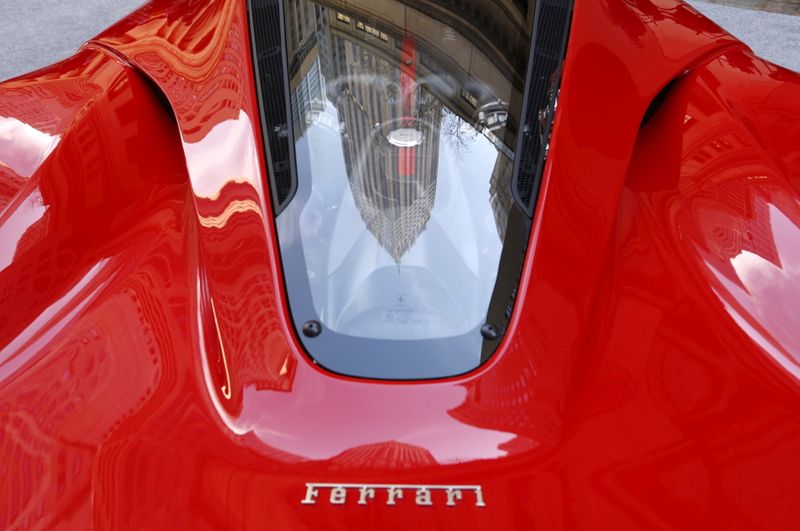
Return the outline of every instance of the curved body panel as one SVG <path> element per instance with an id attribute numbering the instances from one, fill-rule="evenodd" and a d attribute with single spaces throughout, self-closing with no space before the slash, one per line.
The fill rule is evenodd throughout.
<path id="1" fill-rule="evenodd" d="M 506 338 L 491 361 L 467 376 L 422 383 L 360 380 L 330 374 L 311 363 L 297 341 L 287 309 L 263 154 L 244 2 L 229 0 L 210 3 L 154 1 L 93 40 L 76 58 L 35 76 L 3 84 L 0 101 L 34 109 L 44 89 L 55 94 L 55 126 L 13 110 L 1 114 L 58 139 L 54 147 L 39 139 L 0 153 L 9 203 L 0 215 L 0 252 L 10 257 L 0 275 L 4 304 L 0 319 L 0 449 L 14 460 L 0 481 L 0 527 L 193 528 L 587 528 L 788 527 L 797 520 L 800 483 L 797 311 L 800 250 L 798 76 L 752 57 L 744 46 L 683 4 L 671 2 L 580 1 L 576 3 L 556 119 L 515 309 Z M 340 506 L 332 488 L 307 484 L 481 486 L 482 500 L 468 492 L 450 506 L 447 491 L 434 491 L 431 507 L 419 507 L 418 489 L 389 506 L 386 488 L 363 505 L 355 488 Z M 660 90 L 677 80 L 645 125 L 641 119 Z"/>

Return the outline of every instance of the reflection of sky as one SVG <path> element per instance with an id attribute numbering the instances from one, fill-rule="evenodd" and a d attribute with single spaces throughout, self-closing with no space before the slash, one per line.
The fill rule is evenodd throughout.
<path id="1" fill-rule="evenodd" d="M 238 118 L 226 120 L 215 125 L 201 141 L 193 143 L 184 143 L 185 156 L 194 193 L 199 197 L 215 199 L 223 187 L 230 182 L 250 182 L 257 189 L 261 189 L 260 176 L 253 172 L 253 168 L 258 168 L 257 148 L 253 140 L 252 125 L 249 116 L 241 110 Z"/>
<path id="2" fill-rule="evenodd" d="M 10 168 L 18 175 L 22 177 L 30 177 L 43 160 L 50 154 L 60 140 L 60 136 L 54 136 L 36 129 L 12 117 L 6 117 L 0 116 L 0 163 Z"/>
<path id="3" fill-rule="evenodd" d="M 744 331 L 786 370 L 800 380 L 800 310 L 800 244 L 800 228 L 775 206 L 769 204 L 770 226 L 780 261 L 777 265 L 752 252 L 743 251 L 730 261 L 745 289 L 737 285 L 711 267 L 717 278 L 725 288 L 730 297 L 721 296 L 727 310 Z M 765 330 L 768 336 L 758 330 Z"/>
<path id="4" fill-rule="evenodd" d="M 0 117 L 0 164 L 8 167 L 20 177 L 30 177 L 58 144 L 60 136 L 54 136 L 38 130 L 12 117 Z M 44 204 L 39 189 L 29 192 L 22 205 L 12 210 L 10 216 L 2 222 L 8 242 L 19 242 L 26 231 L 43 217 L 47 208 Z M 0 245 L 0 271 L 10 265 L 16 252 L 16 245 Z"/>
<path id="5" fill-rule="evenodd" d="M 299 215 L 299 228 L 314 300 L 320 318 L 342 315 L 347 304 L 358 305 L 359 295 L 379 306 L 387 301 L 376 302 L 370 287 L 380 284 L 383 288 L 408 295 L 409 304 L 427 315 L 430 331 L 420 322 L 416 326 L 419 337 L 439 337 L 466 333 L 483 321 L 495 280 L 502 243 L 498 237 L 490 201 L 489 184 L 498 153 L 491 141 L 454 115 L 447 115 L 447 119 L 456 121 L 453 127 L 441 127 L 440 131 L 435 201 L 430 220 L 402 259 L 400 268 L 368 229 L 357 207 L 349 186 L 340 132 L 329 125 L 340 123 L 337 109 L 328 101 L 323 119 L 312 123 L 297 143 L 297 165 L 301 191 L 306 189 L 302 180 L 311 179 L 312 185 L 309 196 L 300 213 L 290 207 L 283 216 Z M 430 317 L 431 313 L 447 314 L 451 329 L 440 319 Z M 403 278 L 377 276 L 390 269 Z M 336 331 L 338 324 L 331 320 L 325 323 Z M 344 333 L 362 335 L 358 331 L 338 329 Z M 387 278 L 395 281 L 390 285 L 385 282 Z M 458 132 L 460 139 L 450 138 Z M 426 285 L 426 290 L 414 289 Z"/>

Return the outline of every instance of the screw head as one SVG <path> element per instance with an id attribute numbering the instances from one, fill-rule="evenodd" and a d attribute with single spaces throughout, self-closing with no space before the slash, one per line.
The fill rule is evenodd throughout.
<path id="1" fill-rule="evenodd" d="M 489 340 L 491 341 L 496 340 L 499 336 L 499 330 L 493 325 L 488 323 L 481 326 L 481 334 L 485 340 Z"/>
<path id="2" fill-rule="evenodd" d="M 322 325 L 319 321 L 313 320 L 309 320 L 302 325 L 302 331 L 305 336 L 311 338 L 316 337 L 320 335 L 322 331 Z"/>

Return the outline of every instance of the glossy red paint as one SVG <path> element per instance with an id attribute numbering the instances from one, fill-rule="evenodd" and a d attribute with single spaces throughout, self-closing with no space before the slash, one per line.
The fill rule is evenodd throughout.
<path id="1" fill-rule="evenodd" d="M 343 378 L 319 370 L 303 355 L 289 323 L 265 178 L 244 3 L 237 1 L 175 2 L 153 1 L 94 40 L 74 59 L 0 87 L 0 120 L 32 133 L 10 148 L 0 145 L 0 183 L 8 205 L 0 216 L 3 306 L 0 310 L 0 528 L 465 528 L 787 528 L 800 519 L 800 427 L 798 318 L 792 307 L 799 298 L 800 80 L 796 74 L 766 64 L 689 7 L 671 2 L 577 1 L 555 128 L 514 318 L 503 346 L 487 365 L 465 377 L 426 383 L 387 383 Z M 388 508 L 381 497 L 367 506 L 330 504 L 302 505 L 306 482 L 482 484 L 487 506 L 417 507 L 410 500 Z M 680 78 L 653 119 L 640 129 L 645 109 L 662 87 Z M 144 75 L 166 95 L 172 112 L 164 111 Z"/>

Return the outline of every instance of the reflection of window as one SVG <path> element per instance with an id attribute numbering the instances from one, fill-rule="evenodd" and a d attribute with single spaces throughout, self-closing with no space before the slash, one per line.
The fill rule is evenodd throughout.
<path id="1" fill-rule="evenodd" d="M 472 94 L 465 89 L 462 89 L 461 96 L 463 99 L 470 103 L 473 107 L 477 107 L 477 97 Z"/>
<path id="2" fill-rule="evenodd" d="M 430 70 L 435 72 L 442 70 L 436 62 L 426 54 L 420 54 L 419 59 L 421 64 Z M 403 43 L 399 42 L 398 47 Z"/>
<path id="3" fill-rule="evenodd" d="M 377 28 L 364 23 L 357 20 L 356 25 L 357 29 L 364 31 L 367 35 L 378 38 L 384 41 L 384 42 L 388 42 L 389 37 L 387 33 L 381 31 Z"/>

